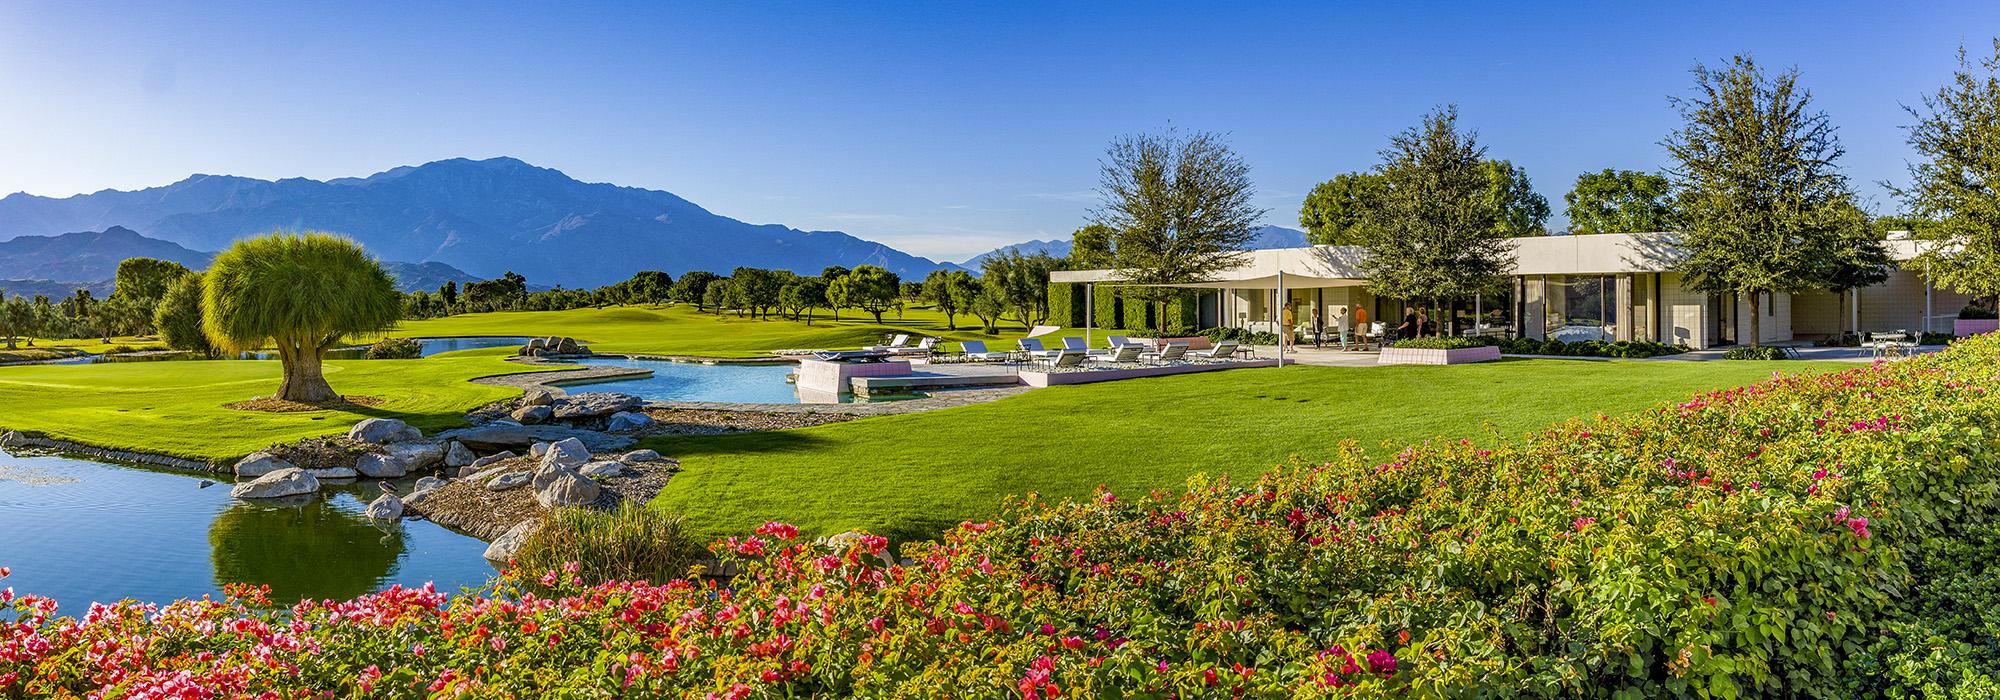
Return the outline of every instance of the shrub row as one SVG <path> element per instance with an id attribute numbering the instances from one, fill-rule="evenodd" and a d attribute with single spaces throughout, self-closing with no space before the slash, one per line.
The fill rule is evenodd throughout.
<path id="1" fill-rule="evenodd" d="M 1519 439 L 1437 440 L 1378 455 L 1348 443 L 1330 463 L 1287 465 L 1252 482 L 1196 477 L 1182 490 L 1051 502 L 1031 496 L 1009 501 L 994 521 L 964 524 L 902 550 L 907 563 L 886 565 L 887 541 L 858 533 L 818 541 L 778 522 L 710 545 L 734 578 L 592 584 L 569 567 L 458 596 L 410 588 L 262 613 L 249 601 L 104 606 L 73 620 L 33 595 L 11 601 L 18 620 L 0 629 L 0 694 L 146 696 L 141 690 L 170 687 L 181 695 L 483 696 L 872 697 L 1811 697 L 1979 695 L 1994 661 L 1990 560 L 2000 504 L 2000 397 L 2000 338 L 1979 338 L 1937 355 L 1714 392 L 1628 417 L 1577 419 Z"/>
<path id="2" fill-rule="evenodd" d="M 1789 358 L 1782 348 L 1765 346 L 1739 346 L 1731 348 L 1724 353 L 1724 359 L 1733 360 L 1784 360 Z"/>
<path id="3" fill-rule="evenodd" d="M 1539 340 L 1528 338 L 1513 338 L 1499 341 L 1503 353 L 1512 354 L 1630 358 L 1643 358 L 1677 354 L 1688 352 L 1689 348 L 1683 345 L 1671 345 L 1649 341 L 1614 341 L 1590 340 L 1567 342 L 1553 339 Z"/>
<path id="4" fill-rule="evenodd" d="M 1492 339 L 1457 336 L 1436 336 L 1430 337 L 1413 338 L 1394 342 L 1394 347 L 1405 349 L 1433 349 L 1448 350 L 1490 346 L 1496 344 Z"/>

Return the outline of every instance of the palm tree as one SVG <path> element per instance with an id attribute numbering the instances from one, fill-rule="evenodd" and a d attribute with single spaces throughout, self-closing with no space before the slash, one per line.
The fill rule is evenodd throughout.
<path id="1" fill-rule="evenodd" d="M 203 314 L 205 327 L 212 341 L 233 352 L 275 345 L 282 363 L 283 379 L 275 398 L 315 405 L 340 401 L 321 372 L 324 353 L 344 337 L 388 331 L 401 317 L 401 297 L 388 273 L 357 244 L 346 238 L 313 231 L 297 234 L 279 233 L 240 241 L 219 254 L 204 277 Z"/>

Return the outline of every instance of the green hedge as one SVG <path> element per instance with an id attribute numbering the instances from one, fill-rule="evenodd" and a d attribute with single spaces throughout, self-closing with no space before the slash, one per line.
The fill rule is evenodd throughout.
<path id="1" fill-rule="evenodd" d="M 1154 307 L 1152 303 L 1143 299 L 1121 294 L 1120 298 L 1121 314 L 1119 328 L 1134 329 L 1145 329 L 1154 327 Z"/>
<path id="2" fill-rule="evenodd" d="M 1049 324 L 1067 327 L 1082 327 L 1086 325 L 1085 290 L 1081 284 L 1067 283 L 1049 283 L 1047 293 L 1050 311 Z"/>
<path id="3" fill-rule="evenodd" d="M 1123 305 L 1114 288 L 1108 287 L 1099 287 L 1094 292 L 1091 300 L 1094 314 L 1092 321 L 1096 327 L 1109 329 L 1124 328 Z"/>

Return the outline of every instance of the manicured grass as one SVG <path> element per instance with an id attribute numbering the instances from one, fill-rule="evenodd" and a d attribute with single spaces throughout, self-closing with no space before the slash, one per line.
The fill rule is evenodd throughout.
<path id="1" fill-rule="evenodd" d="M 766 520 L 784 520 L 821 535 L 857 528 L 900 537 L 934 537 L 939 528 L 992 513 L 1005 496 L 1032 492 L 1054 497 L 1084 496 L 1101 483 L 1117 492 L 1179 487 L 1195 472 L 1253 477 L 1295 455 L 1308 460 L 1327 458 L 1347 439 L 1382 455 L 1381 445 L 1523 433 L 1575 416 L 1632 411 L 1702 391 L 1756 382 L 1777 369 L 1797 373 L 1851 365 L 1789 362 L 1615 362 L 1516 360 L 1465 366 L 1249 369 L 1044 389 L 986 404 L 778 432 L 654 439 L 645 445 L 682 460 L 684 469 L 654 502 L 659 508 L 685 515 L 695 530 L 713 534 L 745 531 Z"/>
<path id="2" fill-rule="evenodd" d="M 519 394 L 518 390 L 471 383 L 470 379 L 532 370 L 488 354 L 445 354 L 420 360 L 337 361 L 326 364 L 327 380 L 342 394 L 382 397 L 387 403 L 367 409 L 277 413 L 228 409 L 226 405 L 275 392 L 281 371 L 276 361 L 182 361 L 0 367 L 0 430 L 24 430 L 95 446 L 209 460 L 229 460 L 278 442 L 341 432 L 366 417 L 397 417 L 428 431 L 463 424 L 465 410 Z"/>
<path id="3" fill-rule="evenodd" d="M 849 349 L 880 343 L 889 334 L 906 333 L 938 336 L 954 340 L 987 340 L 994 350 L 1010 349 L 1025 330 L 1017 325 L 1002 325 L 1000 335 L 983 334 L 974 316 L 958 315 L 959 330 L 949 330 L 943 315 L 929 309 L 908 309 L 900 316 L 890 312 L 878 326 L 869 315 L 848 311 L 836 322 L 820 311 L 811 324 L 779 318 L 761 319 L 698 312 L 689 305 L 670 306 L 631 306 L 569 310 L 484 313 L 405 322 L 392 335 L 407 337 L 486 336 L 568 336 L 578 338 L 597 352 L 703 356 L 723 358 L 761 356 L 778 349 Z"/>

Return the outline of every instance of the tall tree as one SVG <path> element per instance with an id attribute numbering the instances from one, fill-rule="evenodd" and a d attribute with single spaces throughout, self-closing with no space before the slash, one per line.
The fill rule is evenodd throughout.
<path id="1" fill-rule="evenodd" d="M 441 285 L 438 291 L 438 295 L 444 305 L 448 307 L 455 306 L 458 300 L 458 286 L 455 280 L 448 280 Z"/>
<path id="2" fill-rule="evenodd" d="M 720 278 L 716 274 L 706 271 L 697 270 L 685 273 L 674 284 L 672 294 L 673 300 L 683 303 L 696 304 L 698 312 L 704 309 L 706 298 L 704 294 L 708 285 Z"/>
<path id="3" fill-rule="evenodd" d="M 401 298 L 392 279 L 377 261 L 349 239 L 313 232 L 298 234 L 275 234 L 239 241 L 218 255 L 204 277 L 203 316 L 209 338 L 230 351 L 252 350 L 269 344 L 277 347 L 284 377 L 275 396 L 280 399 L 316 405 L 340 401 L 321 371 L 325 352 L 345 337 L 387 330 L 401 318 Z"/>
<path id="4" fill-rule="evenodd" d="M 1112 267 L 1115 263 L 1113 248 L 1115 232 L 1102 224 L 1089 224 L 1074 232 L 1071 240 L 1072 244 L 1066 265 L 1073 269 L 1096 269 Z"/>
<path id="5" fill-rule="evenodd" d="M 957 280 L 961 277 L 970 278 L 969 273 L 958 270 L 951 271 L 936 270 L 929 273 L 923 283 L 926 296 L 933 301 L 939 311 L 947 316 L 948 329 L 956 331 L 955 316 L 964 311 L 960 297 L 953 293 L 953 285 L 962 283 Z"/>
<path id="6" fill-rule="evenodd" d="M 217 349 L 206 333 L 202 310 L 204 287 L 202 274 L 188 273 L 172 284 L 155 307 L 153 322 L 162 340 L 169 348 L 194 352 L 210 357 L 217 355 Z"/>
<path id="7" fill-rule="evenodd" d="M 1255 194 L 1246 162 L 1215 134 L 1201 131 L 1185 135 L 1170 131 L 1164 134 L 1141 134 L 1113 140 L 1100 164 L 1102 204 L 1092 213 L 1094 222 L 1112 230 L 1115 267 L 1123 279 L 1137 285 L 1131 293 L 1154 304 L 1163 318 L 1165 304 L 1177 296 L 1179 289 L 1163 286 L 1204 281 L 1243 262 L 1245 250 L 1266 211 L 1253 205 Z"/>
<path id="8" fill-rule="evenodd" d="M 1887 227 L 1872 221 L 1865 211 L 1851 204 L 1841 212 L 1845 217 L 1839 223 L 1838 234 L 1821 274 L 1825 288 L 1836 296 L 1838 337 L 1844 337 L 1847 332 L 1847 307 L 1849 292 L 1884 282 L 1889 278 L 1893 261 L 1885 242 Z"/>
<path id="9" fill-rule="evenodd" d="M 872 265 L 860 265 L 829 284 L 829 299 L 834 298 L 837 289 L 842 305 L 858 308 L 865 312 L 872 314 L 876 323 L 882 323 L 882 314 L 893 308 L 900 294 L 900 281 L 896 275 L 880 267 Z"/>
<path id="10" fill-rule="evenodd" d="M 1385 194 L 1385 183 L 1381 175 L 1371 172 L 1354 172 L 1337 175 L 1331 180 L 1316 185 L 1306 197 L 1301 207 L 1299 222 L 1305 229 L 1311 243 L 1321 245 L 1358 245 L 1362 239 L 1361 230 L 1365 217 L 1365 210 Z"/>
<path id="11" fill-rule="evenodd" d="M 114 298 L 123 298 L 129 301 L 141 318 L 133 331 L 142 333 L 152 326 L 153 310 L 171 285 L 190 272 L 185 266 L 171 261 L 139 257 L 122 260 L 115 272 Z"/>
<path id="12" fill-rule="evenodd" d="M 743 306 L 747 306 L 752 317 L 757 317 L 761 311 L 767 317 L 770 309 L 779 306 L 780 294 L 786 281 L 776 271 L 760 268 L 738 267 L 732 273 L 733 284 Z"/>
<path id="13" fill-rule="evenodd" d="M 1534 191 L 1525 170 L 1505 160 L 1486 160 L 1480 166 L 1487 179 L 1487 197 L 1501 214 L 1497 229 L 1498 234 L 1505 237 L 1543 236 L 1548 234 L 1545 224 L 1550 212 L 1550 207 L 1546 199 Z"/>
<path id="14" fill-rule="evenodd" d="M 1385 182 L 1384 195 L 1365 212 L 1359 243 L 1369 254 L 1359 264 L 1374 294 L 1426 303 L 1464 299 L 1504 288 L 1514 263 L 1512 246 L 1508 242 L 1509 223 L 1500 199 L 1490 195 L 1494 176 L 1474 133 L 1458 131 L 1456 106 L 1445 106 L 1425 115 L 1419 125 L 1393 136 L 1378 169 Z"/>
<path id="15" fill-rule="evenodd" d="M 1749 297 L 1751 315 L 1750 345 L 1761 345 L 1762 305 L 1772 294 L 1800 292 L 1827 287 L 1825 261 L 1832 258 L 1851 215 L 1853 194 L 1835 162 L 1843 151 L 1829 117 L 1813 109 L 1811 93 L 1800 86 L 1796 69 L 1768 76 L 1751 58 L 1738 56 L 1725 68 L 1694 67 L 1695 94 L 1671 100 L 1685 124 L 1662 142 L 1676 162 L 1670 171 L 1677 191 L 1677 216 L 1686 230 L 1684 271 L 1690 288 L 1705 292 Z"/>
<path id="16" fill-rule="evenodd" d="M 1906 127 L 1908 142 L 1922 158 L 1909 166 L 1912 183 L 1894 190 L 1910 214 L 1929 222 L 1912 232 L 1927 243 L 1909 266 L 1947 287 L 1971 296 L 1991 298 L 2000 309 L 2000 39 L 1992 40 L 1993 55 L 1973 62 L 1962 47 L 1958 53 L 1959 67 L 1950 83 L 1923 99 L 1923 109 L 1907 108 L 1917 123 Z"/>
<path id="17" fill-rule="evenodd" d="M 1579 175 L 1572 190 L 1564 196 L 1571 234 L 1658 232 L 1677 230 L 1678 224 L 1674 218 L 1671 181 L 1660 175 L 1628 170 L 1607 170 Z"/>
<path id="18" fill-rule="evenodd" d="M 667 272 L 647 270 L 638 272 L 621 284 L 625 286 L 623 301 L 627 303 L 646 303 L 651 304 L 664 303 L 670 300 L 674 281 Z"/>
<path id="19" fill-rule="evenodd" d="M 17 349 L 18 338 L 29 334 L 28 330 L 34 320 L 34 311 L 29 300 L 18 295 L 8 297 L 0 292 L 0 337 L 4 337 L 6 349 L 11 350 Z"/>
<path id="20" fill-rule="evenodd" d="M 808 326 L 812 324 L 812 309 L 827 306 L 826 294 L 827 286 L 819 277 L 798 277 L 785 286 L 781 293 L 781 301 L 793 314 L 795 318 L 800 314 L 804 314 Z"/>
<path id="21" fill-rule="evenodd" d="M 995 289 L 1004 301 L 1004 305 L 1028 329 L 1045 322 L 1049 315 L 1047 292 L 1050 274 L 1058 262 L 1046 253 L 1026 255 L 1011 250 L 987 257 L 983 262 L 982 282 Z"/>

